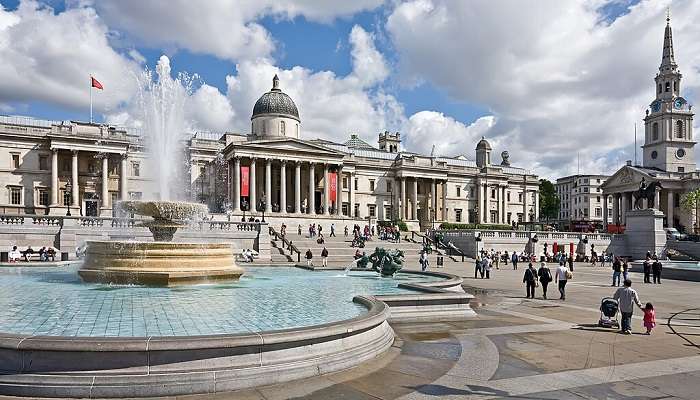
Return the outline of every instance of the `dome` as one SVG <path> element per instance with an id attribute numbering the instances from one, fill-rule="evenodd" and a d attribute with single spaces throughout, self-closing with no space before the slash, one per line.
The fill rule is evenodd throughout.
<path id="1" fill-rule="evenodd" d="M 482 135 L 482 138 L 478 143 L 476 147 L 476 150 L 492 150 L 492 149 L 488 141 Z"/>
<path id="2" fill-rule="evenodd" d="M 273 79 L 273 85 L 272 89 L 261 96 L 254 105 L 252 119 L 258 116 L 271 114 L 285 116 L 300 121 L 298 110 L 294 102 L 287 94 L 283 93 L 279 87 L 279 80 L 276 74 Z"/>

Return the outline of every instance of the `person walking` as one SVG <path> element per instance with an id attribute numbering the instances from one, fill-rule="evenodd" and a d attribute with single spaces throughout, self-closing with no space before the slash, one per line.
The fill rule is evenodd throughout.
<path id="1" fill-rule="evenodd" d="M 534 298 L 535 294 L 535 290 L 537 279 L 537 272 L 534 267 L 532 263 L 529 263 L 528 268 L 524 271 L 523 281 L 526 285 L 526 298 Z"/>
<path id="2" fill-rule="evenodd" d="M 645 261 L 644 260 L 643 265 L 644 283 L 651 283 L 651 273 L 652 263 L 651 256 L 648 251 L 647 254 Z"/>
<path id="3" fill-rule="evenodd" d="M 568 262 L 569 270 L 573 272 L 574 270 L 574 262 L 573 255 L 570 255 L 567 260 Z"/>
<path id="4" fill-rule="evenodd" d="M 646 335 L 650 335 L 652 330 L 656 326 L 655 319 L 655 312 L 652 303 L 647 302 L 643 309 L 644 315 L 643 320 L 643 324 L 646 329 Z"/>
<path id="5" fill-rule="evenodd" d="M 507 250 L 504 253 L 504 265 L 507 266 L 510 260 L 510 256 Z"/>
<path id="6" fill-rule="evenodd" d="M 652 267 L 653 283 L 656 284 L 661 284 L 662 265 L 660 261 L 659 262 L 658 257 L 654 257 L 654 261 L 652 264 L 651 269 Z"/>
<path id="7" fill-rule="evenodd" d="M 423 250 L 421 253 L 420 260 L 421 269 L 422 271 L 426 271 L 428 267 L 429 261 L 428 257 L 427 252 Z"/>
<path id="8" fill-rule="evenodd" d="M 312 257 L 313 257 L 312 253 L 310 249 L 307 249 L 307 252 L 305 253 L 305 257 L 307 261 L 307 266 L 311 267 L 312 265 Z"/>
<path id="9" fill-rule="evenodd" d="M 513 270 L 517 270 L 518 258 L 517 252 L 514 251 L 511 257 L 511 260 L 513 264 Z"/>
<path id="10" fill-rule="evenodd" d="M 346 225 L 344 228 L 344 236 L 347 238 L 349 234 L 348 226 Z"/>
<path id="11" fill-rule="evenodd" d="M 542 262 L 537 272 L 538 277 L 542 287 L 543 293 L 543 298 L 547 300 L 547 289 L 548 285 L 553 279 L 550 269 L 547 267 L 545 262 Z"/>
<path id="12" fill-rule="evenodd" d="M 624 286 L 616 290 L 613 298 L 618 301 L 619 307 L 621 314 L 621 324 L 620 333 L 625 334 L 631 334 L 631 321 L 635 303 L 641 310 L 642 307 L 636 291 L 631 288 L 632 282 L 628 279 L 623 282 Z"/>
<path id="13" fill-rule="evenodd" d="M 322 265 L 323 267 L 327 267 L 328 251 L 326 247 L 324 247 L 321 253 L 322 261 Z"/>
<path id="14" fill-rule="evenodd" d="M 336 236 L 335 231 L 335 226 L 333 222 L 330 227 L 330 233 L 329 237 L 334 237 Z"/>
<path id="15" fill-rule="evenodd" d="M 612 284 L 611 286 L 620 286 L 620 279 L 622 268 L 622 264 L 620 258 L 616 256 L 612 264 L 613 273 Z"/>
<path id="16" fill-rule="evenodd" d="M 493 263 L 492 258 L 488 256 L 484 258 L 484 265 L 482 271 L 482 279 L 483 277 L 483 273 L 485 272 L 486 279 L 490 279 L 490 272 L 492 268 Z"/>
<path id="17" fill-rule="evenodd" d="M 559 266 L 556 271 L 555 280 L 558 284 L 558 289 L 560 293 L 560 300 L 565 300 L 566 298 L 565 288 L 568 281 L 572 275 L 563 262 L 560 262 Z"/>
<path id="18" fill-rule="evenodd" d="M 629 265 L 627 257 L 622 260 L 622 269 L 623 281 L 628 280 L 629 276 Z"/>
<path id="19" fill-rule="evenodd" d="M 482 259 L 480 255 L 477 255 L 475 261 L 475 268 L 474 279 L 477 279 L 478 275 L 481 271 L 482 265 Z"/>

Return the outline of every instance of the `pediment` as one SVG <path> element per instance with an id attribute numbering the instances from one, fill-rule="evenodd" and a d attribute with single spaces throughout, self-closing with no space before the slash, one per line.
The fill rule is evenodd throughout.
<path id="1" fill-rule="evenodd" d="M 609 178 L 605 182 L 601 187 L 604 192 L 616 192 L 621 190 L 619 189 L 628 189 L 630 190 L 638 188 L 643 177 L 647 183 L 657 180 L 654 177 L 630 166 L 624 166 Z"/>
<path id="2" fill-rule="evenodd" d="M 279 155 L 283 154 L 291 156 L 308 156 L 328 158 L 342 158 L 346 155 L 344 153 L 319 144 L 301 140 L 289 138 L 277 139 L 261 140 L 235 143 L 231 144 L 229 151 L 236 153 L 270 155 Z"/>

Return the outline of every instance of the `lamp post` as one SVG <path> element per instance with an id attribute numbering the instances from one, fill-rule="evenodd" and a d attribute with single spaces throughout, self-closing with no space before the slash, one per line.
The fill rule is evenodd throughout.
<path id="1" fill-rule="evenodd" d="M 262 213 L 262 220 L 261 222 L 265 223 L 265 216 L 266 200 L 266 196 L 267 195 L 263 194 L 259 202 L 259 208 L 261 209 Z"/>
<path id="2" fill-rule="evenodd" d="M 248 207 L 248 202 L 245 198 L 241 200 L 241 208 L 243 212 L 243 222 L 245 222 L 245 214 L 246 210 Z"/>
<path id="3" fill-rule="evenodd" d="M 71 180 L 69 177 L 68 180 L 66 184 L 65 189 L 67 195 L 68 201 L 67 211 L 66 216 L 71 216 L 71 210 L 70 210 L 72 203 L 72 185 Z"/>

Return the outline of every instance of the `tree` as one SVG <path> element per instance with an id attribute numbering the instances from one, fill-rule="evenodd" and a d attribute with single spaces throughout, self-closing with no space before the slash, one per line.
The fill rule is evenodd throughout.
<path id="1" fill-rule="evenodd" d="M 556 219 L 558 215 L 560 204 L 560 200 L 557 195 L 553 183 L 546 179 L 539 179 L 539 206 L 540 218 L 548 221 L 552 219 Z"/>
<path id="2" fill-rule="evenodd" d="M 681 208 L 687 211 L 691 214 L 692 222 L 695 234 L 698 230 L 698 216 L 700 213 L 700 188 L 696 188 L 695 190 L 689 192 L 682 195 L 681 200 Z"/>

